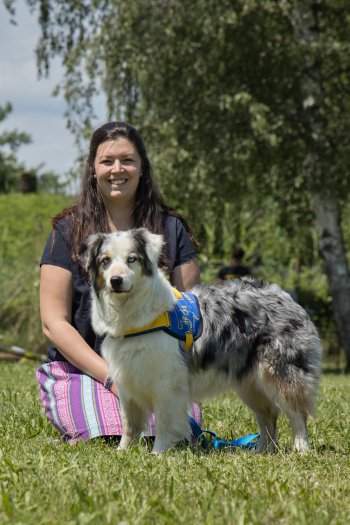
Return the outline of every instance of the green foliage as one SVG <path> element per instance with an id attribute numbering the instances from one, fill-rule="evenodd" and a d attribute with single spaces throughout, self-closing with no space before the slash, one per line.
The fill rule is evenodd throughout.
<path id="1" fill-rule="evenodd" d="M 0 364 L 1 379 L 0 394 L 0 483 L 0 522 L 4 525 L 20 524 L 37 525 L 85 524 L 104 525 L 121 523 L 144 524 L 168 524 L 195 523 L 217 524 L 230 523 L 258 525 L 276 523 L 284 525 L 316 523 L 320 525 L 344 525 L 348 523 L 350 460 L 350 419 L 347 407 L 350 390 L 350 377 L 328 373 L 322 377 L 317 421 L 309 424 L 311 450 L 304 457 L 292 452 L 290 428 L 285 417 L 280 419 L 280 448 L 276 455 L 258 456 L 250 452 L 239 451 L 232 453 L 205 452 L 186 445 L 167 453 L 160 459 L 149 454 L 145 443 L 137 445 L 128 453 L 117 452 L 115 448 L 100 441 L 71 445 L 51 442 L 58 435 L 45 418 L 40 403 L 32 363 Z M 204 427 L 214 430 L 221 437 L 229 439 L 245 435 L 256 430 L 254 418 L 248 409 L 232 394 L 203 405 Z"/>
<path id="2" fill-rule="evenodd" d="M 186 189 L 179 197 L 189 203 L 194 199 L 203 206 L 240 200 L 254 179 L 255 192 L 279 195 L 283 220 L 299 226 L 310 206 L 310 193 L 319 187 L 330 187 L 342 198 L 349 194 L 349 158 L 348 117 L 350 104 L 349 83 L 350 16 L 347 2 L 335 0 L 322 0 L 312 3 L 285 1 L 278 2 L 195 0 L 172 0 L 166 3 L 156 0 L 113 0 L 109 2 L 78 2 L 67 0 L 57 3 L 40 0 L 27 0 L 40 14 L 42 33 L 37 50 L 40 72 L 48 73 L 51 59 L 60 55 L 65 65 L 65 77 L 60 84 L 68 103 L 67 120 L 74 132 L 83 137 L 90 133 L 95 95 L 105 92 L 110 117 L 126 118 L 143 129 L 149 144 L 157 144 L 161 177 L 177 194 L 180 185 Z"/>
<path id="3" fill-rule="evenodd" d="M 9 195 L 0 195 L 0 282 L 1 286 L 0 305 L 0 335 L 4 340 L 4 344 L 14 344 L 32 351 L 45 351 L 47 344 L 42 335 L 39 313 L 39 261 L 48 235 L 51 227 L 50 218 L 70 203 L 70 199 L 61 195 L 11 194 Z"/>
<path id="4" fill-rule="evenodd" d="M 0 146 L 7 146 L 14 152 L 23 144 L 30 142 L 30 136 L 24 132 L 12 131 L 10 132 L 2 132 L 0 136 Z M 7 105 L 0 107 L 0 122 L 3 121 L 12 110 L 12 107 L 10 103 L 5 104 Z"/>
<path id="5" fill-rule="evenodd" d="M 24 169 L 23 166 L 19 165 L 14 154 L 21 145 L 31 142 L 30 136 L 26 133 L 13 130 L 12 132 L 4 131 L 0 133 L 0 194 L 18 189 L 18 180 Z M 12 104 L 8 103 L 4 106 L 0 107 L 0 124 L 12 110 Z"/>
<path id="6" fill-rule="evenodd" d="M 45 172 L 41 174 L 38 180 L 38 192 L 45 194 L 64 194 L 66 190 L 69 183 L 69 178 L 62 182 L 60 181 L 60 177 L 54 172 Z M 71 173 L 68 177 L 72 177 Z"/>

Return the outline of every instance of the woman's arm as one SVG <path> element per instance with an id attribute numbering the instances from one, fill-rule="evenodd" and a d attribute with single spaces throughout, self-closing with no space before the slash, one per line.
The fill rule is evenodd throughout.
<path id="1" fill-rule="evenodd" d="M 180 265 L 175 267 L 173 271 L 171 280 L 173 285 L 180 291 L 188 291 L 192 288 L 197 284 L 200 284 L 200 272 L 198 264 L 196 259 L 192 259 Z"/>
<path id="2" fill-rule="evenodd" d="M 44 264 L 41 268 L 40 283 L 40 309 L 43 332 L 48 339 L 58 348 L 60 352 L 70 363 L 90 376 L 103 383 L 108 375 L 108 369 L 106 363 L 102 357 L 92 350 L 75 328 L 71 325 L 72 297 L 72 274 L 67 270 L 57 266 Z M 112 391 L 117 395 L 116 387 L 113 384 Z"/>

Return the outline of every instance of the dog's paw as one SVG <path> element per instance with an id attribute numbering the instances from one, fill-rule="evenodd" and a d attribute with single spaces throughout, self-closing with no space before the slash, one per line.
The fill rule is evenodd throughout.
<path id="1" fill-rule="evenodd" d="M 157 457 L 160 458 L 163 456 L 164 452 L 156 451 L 152 450 L 151 454 Z"/>
<path id="2" fill-rule="evenodd" d="M 309 448 L 309 446 L 307 438 L 304 436 L 296 436 L 294 440 L 294 449 L 300 454 L 304 454 L 308 452 Z"/>
<path id="3" fill-rule="evenodd" d="M 166 452 L 172 448 L 172 444 L 170 443 L 157 443 L 157 439 L 152 449 L 152 454 L 159 456 L 161 456 Z"/>
<path id="4" fill-rule="evenodd" d="M 258 445 L 255 447 L 254 452 L 256 454 L 273 454 L 277 452 L 278 450 L 278 442 L 269 441 L 268 444 L 266 441 L 265 443 L 259 440 Z"/>
<path id="5" fill-rule="evenodd" d="M 117 450 L 124 450 L 124 451 L 128 449 L 133 441 L 133 438 L 129 436 L 123 435 L 119 444 L 117 448 Z"/>

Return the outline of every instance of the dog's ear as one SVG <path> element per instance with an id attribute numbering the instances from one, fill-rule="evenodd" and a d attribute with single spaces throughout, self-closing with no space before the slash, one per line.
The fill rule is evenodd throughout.
<path id="1" fill-rule="evenodd" d="M 145 229 L 145 235 L 147 240 L 146 247 L 147 254 L 151 261 L 157 264 L 161 254 L 164 242 L 164 239 L 162 235 L 152 233 Z"/>
<path id="2" fill-rule="evenodd" d="M 91 275 L 91 272 L 94 266 L 94 262 L 96 260 L 104 239 L 105 239 L 105 234 L 97 233 L 99 234 L 94 234 L 89 236 L 87 240 L 80 246 L 79 253 L 79 258 L 85 271 Z"/>
<path id="3" fill-rule="evenodd" d="M 142 253 L 144 270 L 149 274 L 152 274 L 155 267 L 157 267 L 164 243 L 163 236 L 158 234 L 154 234 L 150 232 L 144 228 L 133 229 L 133 235 L 136 242 L 138 252 Z"/>

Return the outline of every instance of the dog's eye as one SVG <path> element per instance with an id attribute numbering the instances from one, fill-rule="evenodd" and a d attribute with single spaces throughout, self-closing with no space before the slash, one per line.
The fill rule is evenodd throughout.
<path id="1" fill-rule="evenodd" d="M 107 257 L 103 259 L 102 259 L 100 263 L 103 268 L 107 268 L 109 265 L 111 261 L 112 260 L 108 257 Z"/>
<path id="2" fill-rule="evenodd" d="M 130 264 L 131 264 L 137 261 L 137 258 L 134 256 L 130 256 L 129 258 L 128 256 L 127 263 Z"/>

